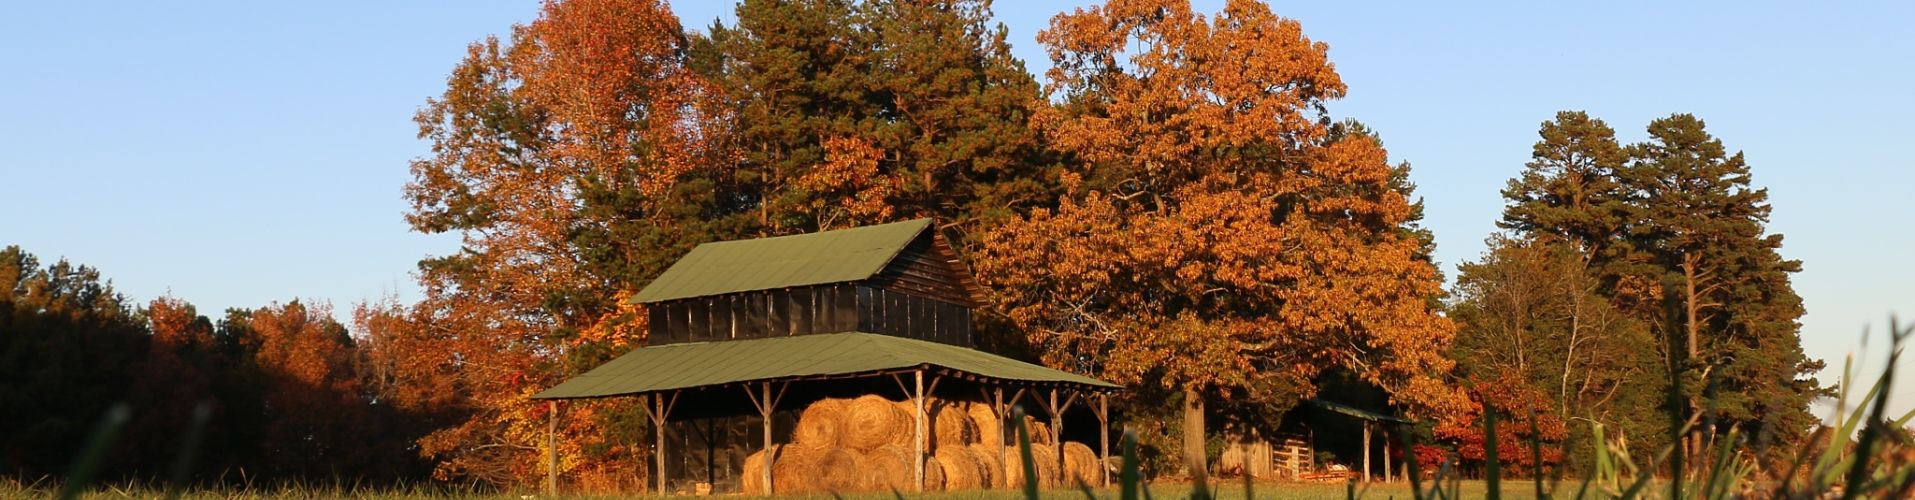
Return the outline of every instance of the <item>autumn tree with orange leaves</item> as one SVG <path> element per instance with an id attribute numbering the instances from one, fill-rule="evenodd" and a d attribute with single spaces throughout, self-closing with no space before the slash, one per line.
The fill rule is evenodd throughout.
<path id="1" fill-rule="evenodd" d="M 1009 54 L 1003 31 L 985 25 L 991 14 L 984 2 L 743 2 L 736 27 L 713 26 L 708 34 L 685 33 L 663 3 L 644 0 L 574 0 L 546 3 L 538 20 L 515 29 L 510 40 L 477 42 L 450 77 L 445 95 L 431 100 L 416 118 L 433 153 L 414 162 L 409 221 L 417 231 L 461 234 L 463 251 L 421 263 L 426 298 L 414 307 L 368 303 L 360 318 L 391 346 L 372 349 L 398 405 L 452 409 L 452 423 L 420 440 L 422 451 L 440 463 L 439 476 L 511 484 L 540 474 L 541 431 L 550 408 L 526 400 L 537 391 L 603 363 L 643 342 L 643 316 L 622 301 L 696 244 L 714 240 L 787 234 L 931 215 L 957 233 L 1010 213 L 1010 205 L 1043 199 L 1041 177 L 1028 175 L 1037 146 L 1024 120 L 1037 102 L 1037 85 Z M 647 428 L 628 400 L 563 404 L 560 466 L 568 481 L 610 490 L 642 475 L 648 451 L 620 432 Z"/>
<path id="2" fill-rule="evenodd" d="M 1261 2 L 1234 0 L 1212 19 L 1193 13 L 1185 0 L 1115 1 L 1057 16 L 1039 38 L 1055 62 L 1046 89 L 1056 104 L 1034 119 L 1042 138 L 1066 155 L 1065 195 L 1055 209 L 1039 209 L 988 234 L 977 271 L 1048 363 L 1138 386 L 1157 386 L 1183 395 L 1185 467 L 1201 479 L 1204 467 L 1204 414 L 1227 406 L 1282 411 L 1315 394 L 1315 379 L 1329 369 L 1347 370 L 1391 393 L 1391 401 L 1415 416 L 1430 417 L 1460 408 L 1461 396 L 1442 379 L 1453 363 L 1443 355 L 1455 328 L 1432 308 L 1442 283 L 1413 224 L 1418 208 L 1378 140 L 1354 124 L 1330 126 L 1324 108 L 1347 90 L 1327 56 L 1327 45 L 1305 38 L 1297 21 L 1277 17 Z"/>
<path id="3" fill-rule="evenodd" d="M 463 250 L 420 264 L 426 298 L 402 316 L 416 321 L 404 353 L 387 354 L 393 373 L 417 376 L 400 380 L 452 392 L 449 402 L 467 417 L 422 439 L 422 451 L 439 462 L 438 475 L 508 483 L 534 475 L 546 407 L 526 400 L 532 393 L 602 362 L 641 339 L 642 319 L 620 305 L 621 291 L 658 273 L 676 256 L 724 226 L 722 204 L 728 199 L 713 181 L 727 135 L 716 92 L 683 64 L 687 45 L 678 21 L 661 1 L 577 0 L 545 3 L 538 20 L 515 28 L 508 42 L 493 37 L 473 45 L 448 80 L 448 89 L 417 113 L 421 137 L 433 143 L 432 154 L 415 161 L 406 194 L 415 207 L 406 217 L 417 231 L 460 233 Z M 592 405 L 580 405 L 567 421 L 636 428 L 638 421 L 601 422 Z M 568 454 L 567 463 L 622 464 L 626 469 L 598 471 L 606 476 L 639 477 L 629 460 L 595 460 Z M 632 451 L 614 444 L 593 448 L 607 454 L 630 455 Z M 447 398 L 444 394 L 411 392 L 411 399 Z"/>

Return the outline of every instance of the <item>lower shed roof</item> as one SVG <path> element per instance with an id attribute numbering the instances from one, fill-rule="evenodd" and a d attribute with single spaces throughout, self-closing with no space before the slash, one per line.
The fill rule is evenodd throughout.
<path id="1" fill-rule="evenodd" d="M 1014 385 L 1065 386 L 1090 391 L 1114 391 L 1122 387 L 1096 379 L 962 347 L 908 338 L 860 332 L 847 332 L 742 340 L 664 345 L 639 348 L 605 364 L 537 394 L 532 399 L 577 399 L 632 395 L 755 382 L 852 377 L 898 372 L 920 368 L 941 369 L 960 375 Z"/>

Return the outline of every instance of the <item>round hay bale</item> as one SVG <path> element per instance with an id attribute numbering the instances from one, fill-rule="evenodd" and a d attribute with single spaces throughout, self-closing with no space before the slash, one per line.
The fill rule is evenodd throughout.
<path id="1" fill-rule="evenodd" d="M 1065 467 L 1063 480 L 1066 486 L 1076 486 L 1080 480 L 1083 484 L 1092 485 L 1098 485 L 1102 478 L 1099 459 L 1096 454 L 1087 445 L 1073 441 L 1069 441 L 1064 444 Z"/>
<path id="2" fill-rule="evenodd" d="M 914 417 L 902 409 L 899 404 L 875 395 L 865 395 L 850 401 L 846 409 L 846 416 L 838 441 L 845 446 L 861 452 L 873 450 L 889 444 L 909 444 L 913 433 Z"/>
<path id="3" fill-rule="evenodd" d="M 863 489 L 864 468 L 862 466 L 859 454 L 840 448 L 825 448 L 817 457 L 814 469 L 813 486 L 825 492 L 835 493 L 859 491 Z"/>
<path id="4" fill-rule="evenodd" d="M 1003 438 L 1001 421 L 989 404 L 977 403 L 967 403 L 965 407 L 965 412 L 969 418 L 979 437 L 978 442 L 985 444 L 996 445 L 1003 443 Z"/>
<path id="5" fill-rule="evenodd" d="M 913 483 L 914 473 L 910 460 L 912 452 L 908 446 L 890 445 L 866 452 L 862 455 L 863 475 L 864 480 L 861 489 L 868 491 L 883 491 L 912 492 L 916 489 Z"/>
<path id="6" fill-rule="evenodd" d="M 1030 441 L 1033 445 L 1046 444 L 1051 444 L 1055 442 L 1055 436 L 1046 422 L 1027 415 L 1023 421 L 1029 436 Z M 1015 429 L 1009 429 L 1007 445 L 1015 448 L 1017 436 Z"/>
<path id="7" fill-rule="evenodd" d="M 996 444 L 981 443 L 967 446 L 978 461 L 984 474 L 980 482 L 983 488 L 1002 488 L 1007 486 L 1004 478 L 1005 470 L 999 454 L 1001 448 Z"/>
<path id="8" fill-rule="evenodd" d="M 1059 475 L 1057 459 L 1057 452 L 1050 446 L 1034 446 L 1030 448 L 1040 487 L 1051 487 L 1057 485 Z M 1009 448 L 1007 452 L 1003 467 L 1006 486 L 1017 487 L 1024 485 L 1025 474 L 1022 456 L 1016 448 Z"/>
<path id="9" fill-rule="evenodd" d="M 773 454 L 773 487 L 779 494 L 813 493 L 822 491 L 814 482 L 818 459 L 823 452 L 823 448 L 789 445 L 776 448 Z"/>
<path id="10" fill-rule="evenodd" d="M 741 489 L 745 494 L 764 495 L 768 494 L 765 488 L 762 468 L 765 462 L 766 451 L 761 450 L 751 453 L 746 457 L 740 470 Z M 774 445 L 771 452 L 776 455 L 779 445 Z"/>
<path id="11" fill-rule="evenodd" d="M 794 428 L 793 441 L 800 444 L 822 447 L 839 446 L 839 436 L 846 420 L 846 414 L 849 400 L 827 398 L 814 402 L 802 411 Z"/>
<path id="12" fill-rule="evenodd" d="M 924 466 L 924 491 L 939 491 L 944 490 L 947 479 L 941 463 L 936 460 L 926 460 Z"/>
<path id="13" fill-rule="evenodd" d="M 1033 457 L 1036 461 L 1036 469 L 1040 480 L 1039 485 L 1046 487 L 1055 487 L 1060 484 L 1059 455 L 1053 446 L 1033 446 L 1032 453 Z"/>
<path id="14" fill-rule="evenodd" d="M 931 416 L 932 420 L 930 441 L 935 445 L 931 448 L 956 447 L 963 447 L 977 441 L 977 432 L 970 420 L 960 407 L 948 402 L 934 405 L 935 409 Z"/>
<path id="15" fill-rule="evenodd" d="M 1031 437 L 1033 444 L 1044 444 L 1048 445 L 1057 443 L 1055 434 L 1047 422 L 1033 420 L 1031 427 Z"/>
<path id="16" fill-rule="evenodd" d="M 980 464 L 967 447 L 952 446 L 938 450 L 933 456 L 933 461 L 937 462 L 944 476 L 943 487 L 944 491 L 976 490 L 984 487 L 985 475 L 980 469 Z"/>

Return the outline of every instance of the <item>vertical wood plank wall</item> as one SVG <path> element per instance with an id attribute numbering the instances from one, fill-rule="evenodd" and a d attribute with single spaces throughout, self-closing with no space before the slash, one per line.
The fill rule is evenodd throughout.
<path id="1" fill-rule="evenodd" d="M 971 347 L 971 310 L 963 305 L 920 295 L 859 284 L 837 284 L 808 287 L 751 292 L 648 304 L 651 345 L 859 331 L 892 335 Z"/>

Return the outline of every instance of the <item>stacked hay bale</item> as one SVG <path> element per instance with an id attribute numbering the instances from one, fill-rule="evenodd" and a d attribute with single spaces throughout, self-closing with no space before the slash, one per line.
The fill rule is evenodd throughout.
<path id="1" fill-rule="evenodd" d="M 836 493 L 860 491 L 915 491 L 913 448 L 916 406 L 910 401 L 892 401 L 872 394 L 850 399 L 821 399 L 801 410 L 789 444 L 771 448 L 773 484 L 778 494 Z M 926 400 L 927 424 L 923 450 L 926 491 L 1004 488 L 1023 484 L 1022 464 L 1013 442 L 1002 439 L 1007 430 L 989 405 L 980 403 L 933 399 Z M 1101 477 L 1095 454 L 1080 443 L 1066 443 L 1060 471 L 1056 437 L 1047 424 L 1027 417 L 1041 486 L 1074 486 L 1079 480 L 1094 485 Z M 766 453 L 762 451 L 747 455 L 740 475 L 744 493 L 766 494 L 762 476 Z"/>
<path id="2" fill-rule="evenodd" d="M 1065 466 L 1062 480 L 1068 485 L 1073 486 L 1080 483 L 1091 485 L 1098 485 L 1102 479 L 1102 464 L 1097 455 L 1086 445 L 1075 442 L 1065 442 L 1063 450 Z"/>

